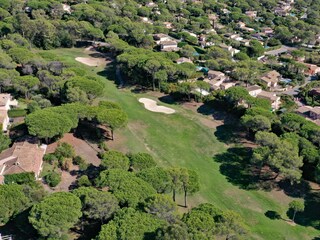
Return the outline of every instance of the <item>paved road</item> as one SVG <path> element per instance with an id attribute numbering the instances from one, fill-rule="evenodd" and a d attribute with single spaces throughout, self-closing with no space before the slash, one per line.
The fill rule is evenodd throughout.
<path id="1" fill-rule="evenodd" d="M 285 94 L 293 96 L 298 94 L 300 88 L 303 87 L 312 81 L 312 78 L 311 77 L 307 77 L 306 79 L 305 77 L 305 83 L 301 85 L 296 86 L 288 90 L 283 92 Z"/>
<path id="2" fill-rule="evenodd" d="M 286 52 L 291 51 L 296 49 L 298 48 L 292 47 L 291 47 L 283 45 L 281 48 L 269 51 L 267 51 L 266 50 L 265 55 L 271 55 L 276 56 Z"/>

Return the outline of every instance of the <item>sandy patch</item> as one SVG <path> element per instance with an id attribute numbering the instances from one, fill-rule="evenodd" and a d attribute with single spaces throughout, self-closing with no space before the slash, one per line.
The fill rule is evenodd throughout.
<path id="1" fill-rule="evenodd" d="M 145 108 L 150 111 L 154 112 L 158 112 L 167 114 L 171 114 L 175 113 L 175 111 L 174 109 L 163 106 L 158 106 L 156 101 L 146 98 L 140 98 L 139 101 L 141 103 L 143 103 Z"/>
<path id="2" fill-rule="evenodd" d="M 100 58 L 84 57 L 79 57 L 75 58 L 75 60 L 88 66 L 94 67 L 95 66 L 105 65 L 107 64 L 107 60 L 104 58 Z"/>

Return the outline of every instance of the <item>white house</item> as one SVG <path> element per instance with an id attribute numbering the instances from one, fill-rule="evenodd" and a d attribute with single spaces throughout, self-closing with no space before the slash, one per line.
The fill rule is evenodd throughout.
<path id="1" fill-rule="evenodd" d="M 185 63 L 185 62 L 189 63 L 193 63 L 192 60 L 191 60 L 188 58 L 183 57 L 181 58 L 180 58 L 176 60 L 177 64 Z"/>
<path id="2" fill-rule="evenodd" d="M 17 106 L 18 104 L 17 100 L 13 99 L 12 98 L 10 94 L 2 93 L 4 94 L 0 94 L 0 124 L 2 127 L 2 131 L 6 132 L 8 129 L 9 122 L 9 118 L 7 113 L 11 108 L 11 106 Z"/>
<path id="3" fill-rule="evenodd" d="M 177 42 L 175 41 L 161 41 L 160 43 L 161 51 L 178 51 L 179 49 L 177 45 Z"/>
<path id="4" fill-rule="evenodd" d="M 3 183 L 4 177 L 6 175 L 24 173 L 34 173 L 35 179 L 40 179 L 40 174 L 42 170 L 43 162 L 43 157 L 46 152 L 47 145 L 43 145 L 39 146 L 36 144 L 25 141 L 26 142 L 18 142 L 14 144 L 11 148 L 4 150 L 0 155 L 0 184 Z"/>
<path id="5" fill-rule="evenodd" d="M 253 97 L 257 97 L 259 93 L 260 94 L 262 92 L 262 88 L 260 86 L 254 85 L 252 86 L 250 86 L 246 88 L 249 94 Z"/>

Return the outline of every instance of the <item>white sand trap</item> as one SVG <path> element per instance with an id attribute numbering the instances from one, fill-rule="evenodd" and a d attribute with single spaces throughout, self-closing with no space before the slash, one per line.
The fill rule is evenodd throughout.
<path id="1" fill-rule="evenodd" d="M 75 58 L 75 60 L 89 66 L 99 66 L 107 63 L 107 61 L 103 58 L 96 58 L 86 57 L 88 58 L 82 57 L 79 57 Z"/>
<path id="2" fill-rule="evenodd" d="M 139 101 L 141 103 L 143 103 L 145 108 L 150 111 L 154 112 L 158 112 L 167 114 L 171 114 L 175 113 L 175 111 L 174 109 L 163 106 L 158 106 L 156 101 L 146 98 L 140 98 Z"/>

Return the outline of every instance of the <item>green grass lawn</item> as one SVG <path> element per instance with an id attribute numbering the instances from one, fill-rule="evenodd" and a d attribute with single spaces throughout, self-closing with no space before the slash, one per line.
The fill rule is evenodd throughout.
<path id="1" fill-rule="evenodd" d="M 214 156 L 227 150 L 225 144 L 218 141 L 214 134 L 215 130 L 202 125 L 199 120 L 201 116 L 176 105 L 169 105 L 178 112 L 170 115 L 148 112 L 138 100 L 142 96 L 148 96 L 148 94 L 136 94 L 127 89 L 118 90 L 112 81 L 105 80 L 105 93 L 103 98 L 116 101 L 122 106 L 129 116 L 129 123 L 127 128 L 115 132 L 115 137 L 121 142 L 115 146 L 119 149 L 135 152 L 141 151 L 151 153 L 158 161 L 159 165 L 166 166 L 182 166 L 198 171 L 201 182 L 201 191 L 189 199 L 189 205 L 193 206 L 202 202 L 209 202 L 221 208 L 234 210 L 240 213 L 245 219 L 251 231 L 252 239 L 268 239 L 272 240 L 285 239 L 295 240 L 310 239 L 320 236 L 320 232 L 311 227 L 298 226 L 292 226 L 283 220 L 271 220 L 264 215 L 268 210 L 277 211 L 285 219 L 288 203 L 291 199 L 283 194 L 251 190 L 244 190 L 229 182 L 225 176 L 220 173 L 220 163 L 214 161 Z M 52 51 L 60 56 L 61 60 L 67 63 L 76 65 L 88 70 L 88 74 L 96 74 L 104 69 L 100 67 L 88 67 L 73 60 L 78 56 L 85 56 L 82 49 L 58 49 Z M 182 198 L 178 198 L 178 203 L 183 203 Z"/>

